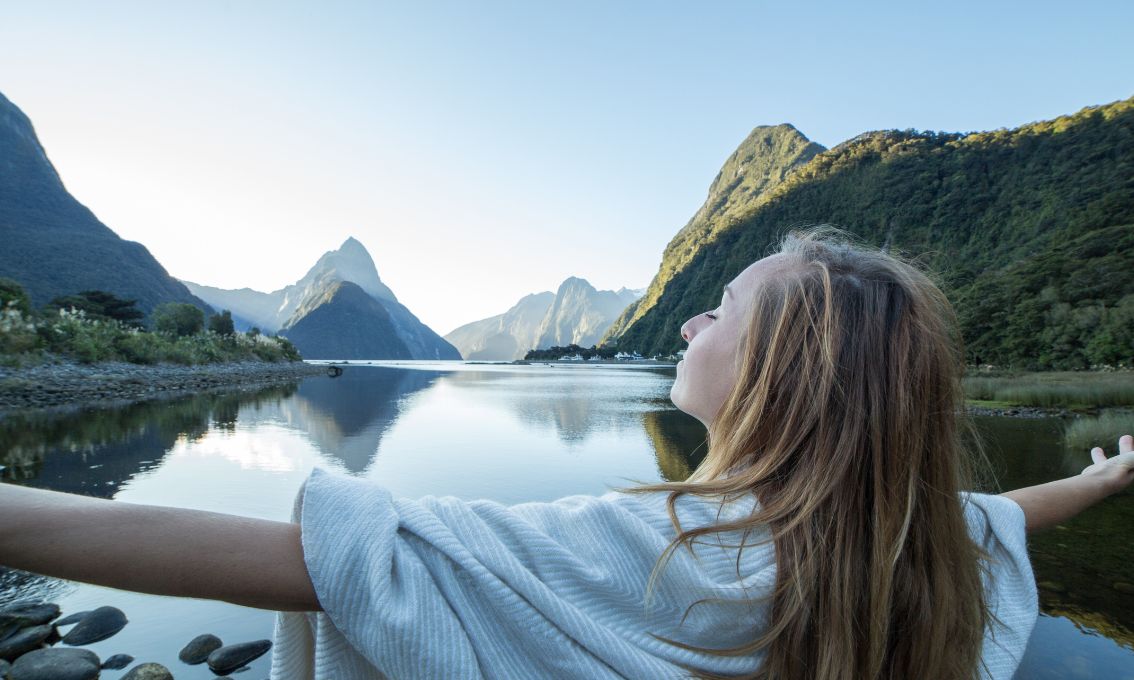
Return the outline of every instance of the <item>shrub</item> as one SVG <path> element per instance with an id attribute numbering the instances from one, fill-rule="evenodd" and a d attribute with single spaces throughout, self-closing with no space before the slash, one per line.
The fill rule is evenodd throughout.
<path id="1" fill-rule="evenodd" d="M 163 303 L 155 308 L 153 312 L 153 321 L 155 330 L 179 337 L 191 336 L 202 331 L 204 327 L 204 314 L 200 309 L 193 305 L 185 303 Z"/>
<path id="2" fill-rule="evenodd" d="M 29 316 L 31 312 L 30 302 L 27 294 L 19 283 L 14 280 L 8 278 L 0 277 L 0 310 L 12 308 L 18 311 L 25 316 Z"/>
<path id="3" fill-rule="evenodd" d="M 210 316 L 208 322 L 208 330 L 223 336 L 230 336 L 234 334 L 234 325 L 230 310 L 223 310 L 221 313 Z"/>

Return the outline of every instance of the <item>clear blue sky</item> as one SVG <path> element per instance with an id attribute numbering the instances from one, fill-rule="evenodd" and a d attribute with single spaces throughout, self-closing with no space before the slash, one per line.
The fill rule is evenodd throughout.
<path id="1" fill-rule="evenodd" d="M 599 288 L 644 287 L 656 270 L 664 245 L 695 211 L 722 162 L 755 125 L 789 122 L 826 147 L 869 129 L 911 128 L 963 131 L 1010 127 L 1134 95 L 1134 2 L 1078 3 L 811 3 L 516 2 L 512 3 L 235 2 L 8 2 L 0 7 L 0 90 L 28 114 L 68 188 L 123 238 L 140 241 L 177 277 L 224 287 L 278 288 L 299 278 L 319 255 L 353 234 L 373 253 L 383 279 L 417 316 L 439 332 L 503 311 L 526 293 L 554 289 L 567 275 L 583 276 Z"/>

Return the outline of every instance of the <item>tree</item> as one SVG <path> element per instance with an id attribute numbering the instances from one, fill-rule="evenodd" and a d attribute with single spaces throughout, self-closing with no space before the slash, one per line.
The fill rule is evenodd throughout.
<path id="1" fill-rule="evenodd" d="M 133 326 L 141 326 L 141 321 L 145 315 L 135 307 L 137 300 L 130 300 L 122 299 L 109 292 L 98 290 L 86 290 L 74 295 L 57 297 L 48 304 L 48 308 L 59 309 L 75 309 L 83 311 L 88 318 L 114 320 Z"/>
<path id="2" fill-rule="evenodd" d="M 28 296 L 21 285 L 17 282 L 8 278 L 0 277 L 0 309 L 6 308 L 10 304 L 24 315 L 30 314 L 30 304 Z"/>
<path id="3" fill-rule="evenodd" d="M 154 327 L 157 331 L 181 337 L 193 335 L 203 331 L 205 319 L 204 312 L 195 306 L 187 303 L 163 303 L 155 308 L 152 316 Z"/>
<path id="4" fill-rule="evenodd" d="M 235 331 L 233 322 L 230 310 L 223 310 L 220 314 L 210 315 L 208 322 L 208 329 L 217 334 L 226 336 L 233 335 Z"/>

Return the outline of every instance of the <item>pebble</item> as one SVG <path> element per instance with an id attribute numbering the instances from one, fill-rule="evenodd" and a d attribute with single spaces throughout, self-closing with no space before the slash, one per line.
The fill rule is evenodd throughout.
<path id="1" fill-rule="evenodd" d="M 143 663 L 131 669 L 121 680 L 174 680 L 172 673 L 163 665 L 156 663 Z"/>
<path id="2" fill-rule="evenodd" d="M 109 638 L 118 632 L 127 624 L 128 620 L 122 611 L 112 606 L 104 606 L 93 610 L 65 635 L 62 640 L 65 645 L 80 646 L 100 641 Z"/>
<path id="3" fill-rule="evenodd" d="M 70 625 L 77 623 L 91 612 L 88 610 L 71 614 L 55 622 L 55 627 Z"/>
<path id="4" fill-rule="evenodd" d="M 99 659 L 94 653 L 83 649 L 50 648 L 32 651 L 22 656 L 12 665 L 9 676 L 10 680 L 93 680 L 99 676 Z"/>
<path id="5" fill-rule="evenodd" d="M 180 394 L 218 388 L 246 388 L 297 381 L 309 376 L 326 375 L 326 366 L 296 362 L 267 363 L 253 361 L 195 366 L 153 365 L 146 366 L 115 362 L 87 365 L 66 361 L 19 368 L 0 367 L 0 411 L 98 403 L 108 401 L 134 401 L 152 398 L 162 394 Z"/>
<path id="6" fill-rule="evenodd" d="M 1134 595 L 1134 584 L 1129 583 L 1125 582 L 1116 582 L 1112 584 L 1112 588 L 1117 591 L 1122 593 Z"/>
<path id="7" fill-rule="evenodd" d="M 134 661 L 134 657 L 126 654 L 117 654 L 108 658 L 102 663 L 101 668 L 105 670 L 119 670 L 124 668 Z"/>
<path id="8" fill-rule="evenodd" d="M 22 629 L 0 642 L 0 657 L 9 661 L 13 661 L 24 654 L 40 647 L 53 631 L 53 627 L 45 624 Z"/>
<path id="9" fill-rule="evenodd" d="M 60 613 L 60 609 L 57 605 L 49 603 L 22 603 L 0 608 L 0 630 L 4 629 L 14 623 L 20 628 L 45 624 L 58 617 Z"/>
<path id="10" fill-rule="evenodd" d="M 211 634 L 203 634 L 196 637 L 187 644 L 180 652 L 178 656 L 181 661 L 187 664 L 194 665 L 204 663 L 212 652 L 222 647 L 223 643 L 221 639 Z"/>
<path id="11" fill-rule="evenodd" d="M 230 673 L 258 658 L 268 651 L 272 645 L 271 640 L 261 640 L 252 642 L 241 643 L 222 647 L 212 652 L 208 657 L 207 662 L 210 669 L 215 673 L 219 675 Z"/>
<path id="12" fill-rule="evenodd" d="M 0 678 L 6 678 L 11 665 L 7 660 L 0 659 Z"/>

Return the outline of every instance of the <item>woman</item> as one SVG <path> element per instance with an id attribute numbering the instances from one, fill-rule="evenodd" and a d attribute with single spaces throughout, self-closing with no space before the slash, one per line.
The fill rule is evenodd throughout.
<path id="1" fill-rule="evenodd" d="M 949 304 L 924 274 L 884 254 L 847 245 L 821 231 L 788 237 L 781 252 L 749 266 L 726 287 L 719 307 L 687 321 L 681 335 L 690 343 L 671 392 L 675 404 L 708 426 L 710 446 L 705 461 L 687 482 L 643 486 L 603 495 L 513 506 L 444 498 L 396 499 L 376 484 L 314 471 L 297 500 L 295 524 L 110 502 L 7 486 L 0 489 L 0 564 L 51 575 L 150 593 L 210 598 L 281 611 L 273 656 L 273 678 L 490 677 L 609 677 L 932 678 L 1012 677 L 1036 616 L 1034 583 L 1023 543 L 1024 530 L 1053 526 L 1134 480 L 1132 439 L 1122 437 L 1118 456 L 1109 459 L 1097 448 L 1082 475 L 996 497 L 963 493 L 963 457 L 958 431 L 960 357 Z"/>

